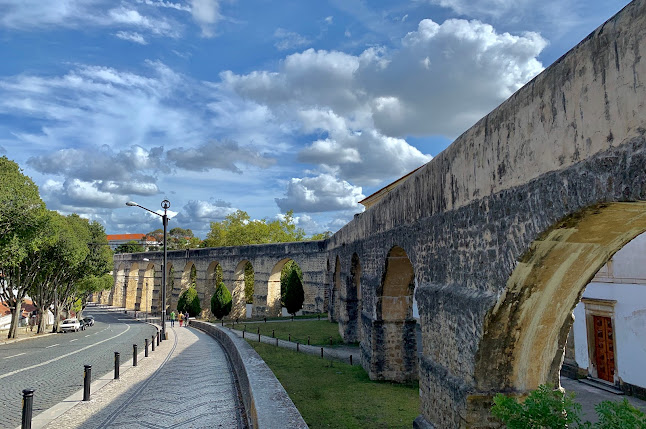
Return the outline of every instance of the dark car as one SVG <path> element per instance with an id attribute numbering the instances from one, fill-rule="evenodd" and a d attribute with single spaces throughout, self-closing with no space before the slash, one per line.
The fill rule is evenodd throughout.
<path id="1" fill-rule="evenodd" d="M 87 323 L 86 319 L 80 319 L 79 322 L 80 326 L 80 330 L 84 330 L 88 327 L 91 326 Z"/>
<path id="2" fill-rule="evenodd" d="M 83 320 L 87 325 L 92 326 L 94 325 L 94 317 L 92 316 L 86 316 L 88 317 L 84 317 Z"/>

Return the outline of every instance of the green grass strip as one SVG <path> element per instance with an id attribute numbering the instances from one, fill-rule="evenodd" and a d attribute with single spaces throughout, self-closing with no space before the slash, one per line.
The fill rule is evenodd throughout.
<path id="1" fill-rule="evenodd" d="M 224 326 L 242 331 L 246 327 L 246 331 L 251 334 L 257 334 L 260 328 L 260 334 L 271 337 L 274 330 L 275 337 L 284 340 L 288 340 L 291 333 L 291 341 L 306 344 L 309 336 L 311 345 L 330 345 L 330 337 L 332 337 L 332 346 L 344 344 L 338 330 L 338 323 L 331 323 L 326 320 L 300 321 L 299 320 L 274 323 L 260 323 L 246 324 L 243 322 L 234 325 L 225 323 Z"/>
<path id="2" fill-rule="evenodd" d="M 272 370 L 287 392 L 310 428 L 411 428 L 413 420 L 420 414 L 419 388 L 418 383 L 399 384 L 371 381 L 362 367 L 331 361 L 265 344 L 249 341 L 252 346 L 260 355 Z"/>

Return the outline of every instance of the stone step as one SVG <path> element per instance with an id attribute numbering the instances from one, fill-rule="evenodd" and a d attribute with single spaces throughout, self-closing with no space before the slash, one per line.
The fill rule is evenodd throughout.
<path id="1" fill-rule="evenodd" d="M 579 379 L 578 381 L 584 384 L 601 389 L 610 393 L 618 395 L 622 395 L 626 394 L 609 383 L 599 380 L 588 377 L 589 378 Z"/>

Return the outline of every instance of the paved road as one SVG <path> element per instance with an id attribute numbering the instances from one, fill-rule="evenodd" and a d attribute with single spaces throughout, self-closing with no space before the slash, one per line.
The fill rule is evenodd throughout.
<path id="1" fill-rule="evenodd" d="M 73 393 L 82 388 L 84 364 L 92 365 L 93 377 L 97 377 L 112 371 L 115 350 L 121 353 L 121 359 L 132 359 L 132 345 L 138 343 L 139 351 L 143 350 L 144 339 L 152 336 L 157 330 L 152 326 L 126 317 L 121 313 L 98 308 L 89 307 L 83 314 L 95 316 L 95 325 L 83 331 L 53 335 L 2 345 L 0 347 L 0 401 L 3 405 L 0 415 L 0 427 L 15 427 L 21 424 L 21 389 L 34 387 L 34 416 L 63 400 Z"/>

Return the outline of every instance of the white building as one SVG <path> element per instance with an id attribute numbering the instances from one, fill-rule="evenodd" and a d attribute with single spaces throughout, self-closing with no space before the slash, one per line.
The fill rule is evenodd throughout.
<path id="1" fill-rule="evenodd" d="M 590 377 L 605 382 L 610 383 L 630 394 L 646 397 L 646 234 L 642 234 L 622 248 L 596 275 L 584 291 L 581 301 L 574 310 L 575 321 L 569 336 L 563 368 L 564 374 Z"/>

